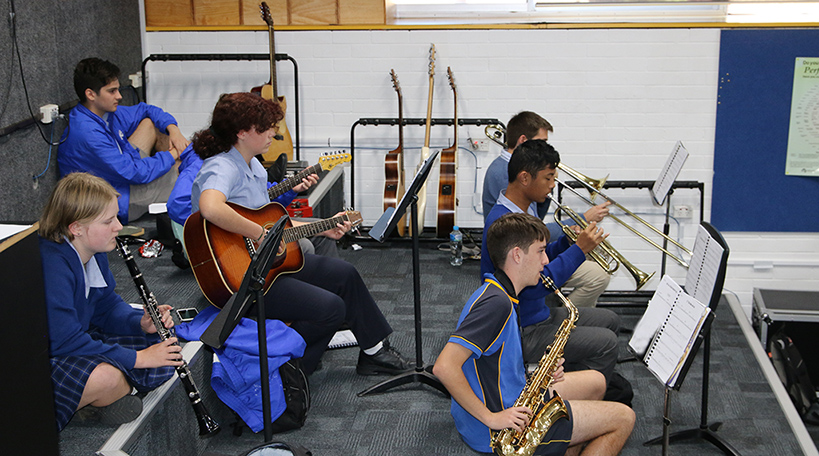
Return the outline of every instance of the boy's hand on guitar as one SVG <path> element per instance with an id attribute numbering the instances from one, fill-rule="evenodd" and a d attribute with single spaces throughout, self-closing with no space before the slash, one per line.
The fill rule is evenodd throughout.
<path id="1" fill-rule="evenodd" d="M 352 229 L 352 223 L 348 220 L 344 220 L 344 222 L 339 224 L 334 228 L 321 233 L 320 234 L 324 236 L 335 240 L 339 240 L 345 234 Z M 342 211 L 338 213 L 333 217 L 338 217 L 342 216 L 346 213 Z"/>
<path id="2" fill-rule="evenodd" d="M 318 182 L 318 176 L 315 174 L 311 174 L 304 178 L 303 178 L 301 183 L 293 187 L 293 190 L 298 193 L 300 193 L 308 189 L 314 185 Z"/>

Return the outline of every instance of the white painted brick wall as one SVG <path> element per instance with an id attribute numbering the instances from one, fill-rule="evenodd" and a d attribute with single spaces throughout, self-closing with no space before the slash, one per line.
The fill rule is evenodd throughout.
<path id="1" fill-rule="evenodd" d="M 719 44 L 719 30 L 656 29 L 630 30 L 520 30 L 306 31 L 276 32 L 277 52 L 288 54 L 298 61 L 302 158 L 314 164 L 321 152 L 350 148 L 351 126 L 361 117 L 397 117 L 397 100 L 388 72 L 395 69 L 403 92 L 405 118 L 425 117 L 427 105 L 429 43 L 436 43 L 437 52 L 433 117 L 452 117 L 452 94 L 446 79 L 446 68 L 451 66 L 458 89 L 460 117 L 508 119 L 520 110 L 532 110 L 545 116 L 556 127 L 551 139 L 565 163 L 594 178 L 610 174 L 612 180 L 654 180 L 677 140 L 682 140 L 691 154 L 679 179 L 705 182 L 705 220 L 710 216 Z M 244 91 L 268 81 L 267 62 L 152 62 L 148 63 L 149 101 L 175 114 L 186 136 L 207 126 L 212 107 L 221 92 Z M 725 288 L 735 292 L 748 310 L 753 287 L 819 289 L 819 236 L 813 234 L 725 233 L 732 252 Z M 350 201 L 349 180 L 345 191 L 348 205 L 353 203 L 371 225 L 381 213 L 385 153 L 397 146 L 397 129 L 384 126 L 355 129 L 355 201 Z M 147 32 L 144 55 L 164 53 L 267 53 L 267 32 Z M 484 139 L 483 127 L 470 126 L 459 129 L 458 225 L 481 228 L 480 195 L 484 171 L 500 148 L 487 152 L 468 152 L 467 138 Z M 649 272 L 659 269 L 660 253 L 612 222 L 605 222 L 612 244 L 639 268 Z M 612 197 L 660 228 L 664 220 L 664 209 L 652 205 L 647 190 L 611 190 Z M 693 218 L 671 222 L 671 232 L 689 246 L 693 245 L 700 207 L 698 191 L 678 189 L 672 203 L 692 207 Z M 287 125 L 295 129 L 294 80 L 290 62 L 277 64 L 280 94 L 288 98 Z M 413 175 L 424 139 L 423 127 L 405 127 L 406 175 Z M 435 225 L 437 169 L 429 179 L 426 226 Z M 437 149 L 451 145 L 453 133 L 450 127 L 434 126 L 430 145 Z M 628 275 L 618 270 L 609 289 L 630 290 L 634 284 Z M 682 284 L 686 271 L 668 259 L 666 271 Z M 576 199 L 566 200 L 581 213 L 586 207 Z"/>

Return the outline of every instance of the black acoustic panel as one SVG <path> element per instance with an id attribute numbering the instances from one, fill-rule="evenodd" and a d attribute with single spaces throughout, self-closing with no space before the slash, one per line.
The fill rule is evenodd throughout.
<path id="1" fill-rule="evenodd" d="M 9 455 L 23 454 L 50 455 L 59 455 L 57 430 L 55 421 L 48 349 L 48 336 L 46 310 L 37 232 L 33 232 L 0 253 L 0 288 L 3 292 L 3 313 L 4 329 L 0 333 L 0 344 L 7 349 L 4 354 L 4 365 L 10 368 L 0 378 L 0 410 L 5 410 L 0 416 L 0 430 L 17 430 L 21 433 L 14 438 L 0 438 L 0 454 Z"/>
<path id="2" fill-rule="evenodd" d="M 0 64 L 0 133 L 14 132 L 0 135 L 0 197 L 4 202 L 0 207 L 0 222 L 33 221 L 37 219 L 48 195 L 57 180 L 56 148 L 49 149 L 47 141 L 53 135 L 49 124 L 38 129 L 31 120 L 29 109 L 39 116 L 39 107 L 46 104 L 69 106 L 76 102 L 77 97 L 73 88 L 73 68 L 80 59 L 95 56 L 112 61 L 122 69 L 122 82 L 127 83 L 129 74 L 139 71 L 142 57 L 139 24 L 139 2 L 115 2 L 100 0 L 13 0 L 0 3 Z M 57 141 L 63 132 L 64 124 L 58 124 L 52 138 Z M 12 53 L 12 43 L 16 43 L 20 54 Z M 33 176 L 43 172 L 43 176 L 35 183 Z M 23 76 L 28 93 L 27 99 L 23 85 Z M 17 40 L 11 40 L 13 30 Z"/>

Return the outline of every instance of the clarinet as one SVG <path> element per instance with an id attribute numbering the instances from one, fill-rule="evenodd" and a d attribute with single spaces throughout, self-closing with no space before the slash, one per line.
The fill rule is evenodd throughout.
<path id="1" fill-rule="evenodd" d="M 119 252 L 124 259 L 134 282 L 147 311 L 151 318 L 159 336 L 164 341 L 175 336 L 174 331 L 165 327 L 161 319 L 161 315 L 158 309 L 158 304 L 153 294 L 149 289 L 125 241 L 117 236 L 116 241 Z M 182 365 L 175 368 L 177 373 L 195 412 L 199 428 L 199 436 L 204 438 L 212 436 L 219 432 L 220 428 L 218 423 L 210 416 L 206 407 L 201 398 L 200 392 L 195 384 L 188 366 L 183 358 Z"/>

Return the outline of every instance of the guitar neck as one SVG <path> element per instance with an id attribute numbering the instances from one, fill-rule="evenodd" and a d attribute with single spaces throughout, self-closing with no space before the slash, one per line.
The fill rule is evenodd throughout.
<path id="1" fill-rule="evenodd" d="M 282 195 L 296 186 L 301 183 L 302 179 L 312 174 L 317 174 L 323 170 L 321 164 L 316 164 L 303 170 L 291 177 L 284 180 L 280 183 L 270 188 L 268 191 L 270 201 Z"/>
<path id="2" fill-rule="evenodd" d="M 335 228 L 337 224 L 343 224 L 343 222 L 349 218 L 345 215 L 338 216 L 299 226 L 288 228 L 284 231 L 283 239 L 285 243 L 293 242 L 303 238 L 311 237 L 325 231 Z"/>
<path id="3" fill-rule="evenodd" d="M 430 144 L 431 124 L 432 112 L 433 92 L 434 88 L 433 85 L 434 79 L 433 75 L 429 75 L 429 91 L 428 102 L 427 115 L 425 129 L 425 138 L 424 147 L 428 149 Z"/>
<path id="4" fill-rule="evenodd" d="M 273 25 L 269 25 L 269 42 L 270 64 L 270 78 L 273 95 L 273 99 L 276 100 L 278 99 L 277 86 L 277 79 L 275 57 L 275 51 L 274 32 Z"/>

